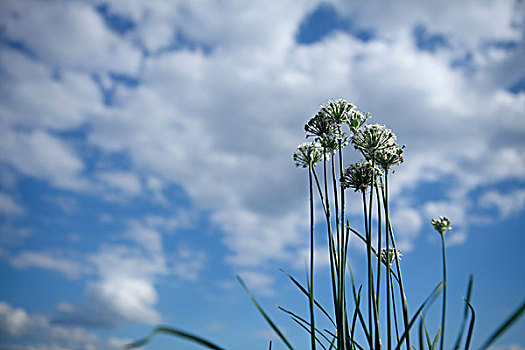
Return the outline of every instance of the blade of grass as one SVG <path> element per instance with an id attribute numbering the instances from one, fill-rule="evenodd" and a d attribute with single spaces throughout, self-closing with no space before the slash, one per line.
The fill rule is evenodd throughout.
<path id="1" fill-rule="evenodd" d="M 520 318 L 525 310 L 525 300 L 508 318 L 491 336 L 487 339 L 480 349 L 483 350 L 487 348 L 498 338 L 514 323 Z"/>
<path id="2" fill-rule="evenodd" d="M 471 274 L 469 278 L 469 281 L 467 289 L 466 298 L 465 300 L 466 302 L 464 310 L 463 320 L 460 329 L 454 348 L 454 350 L 459 350 L 462 339 L 464 332 L 468 315 L 469 308 L 468 303 L 470 301 L 473 283 L 473 275 Z"/>
<path id="3" fill-rule="evenodd" d="M 407 327 L 403 333 L 400 340 L 395 349 L 395 350 L 399 349 L 414 323 L 417 319 L 420 313 L 422 312 L 426 305 L 430 305 L 434 302 L 436 298 L 440 293 L 443 287 L 443 282 L 440 282 L 435 288 L 429 296 L 421 305 L 418 309 L 410 322 L 409 322 Z"/>
<path id="4" fill-rule="evenodd" d="M 281 269 L 279 270 L 286 274 L 293 283 L 308 297 L 309 297 L 309 293 L 308 292 L 292 275 L 288 274 L 285 270 Z M 335 323 L 331 317 L 323 307 L 324 306 L 320 305 L 314 298 L 314 302 L 317 307 L 323 312 L 331 323 L 335 326 Z"/>
<path id="5" fill-rule="evenodd" d="M 468 333 L 465 346 L 465 350 L 468 350 L 470 345 L 470 342 L 472 337 L 475 320 L 475 311 L 474 309 L 468 300 L 465 299 L 466 302 L 468 307 L 470 310 L 472 315 L 471 317 L 471 321 L 469 326 Z"/>
<path id="6" fill-rule="evenodd" d="M 236 277 L 239 282 L 243 288 L 247 293 L 254 304 L 258 310 L 265 319 L 270 326 L 289 349 L 293 350 L 293 347 L 289 342 L 284 335 L 277 326 L 270 318 L 262 308 L 256 300 L 242 279 L 239 275 L 236 275 Z"/>
<path id="7" fill-rule="evenodd" d="M 431 350 L 434 350 L 436 348 L 441 332 L 441 325 L 438 329 L 436 336 L 435 336 L 433 341 L 432 343 Z"/>
<path id="8" fill-rule="evenodd" d="M 124 349 L 131 349 L 141 347 L 145 345 L 150 342 L 155 335 L 159 333 L 164 333 L 186 339 L 199 344 L 208 348 L 217 350 L 221 350 L 225 349 L 214 344 L 207 340 L 200 337 L 181 330 L 163 326 L 159 326 L 152 331 L 148 336 L 142 339 L 132 343 L 124 346 Z"/>
<path id="9" fill-rule="evenodd" d="M 358 314 L 360 322 L 368 342 L 371 350 L 373 347 L 372 340 L 370 334 L 367 329 L 366 327 L 366 323 L 362 314 L 360 310 L 359 304 L 357 302 L 357 294 L 355 288 L 355 283 L 352 269 L 351 268 L 350 264 L 348 264 L 348 266 L 351 278 L 353 295 L 354 296 L 354 300 Z M 363 286 L 360 286 L 360 291 L 362 287 Z"/>

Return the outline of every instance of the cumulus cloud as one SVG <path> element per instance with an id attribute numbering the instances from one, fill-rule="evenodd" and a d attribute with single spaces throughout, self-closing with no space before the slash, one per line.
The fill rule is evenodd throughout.
<path id="1" fill-rule="evenodd" d="M 45 315 L 29 313 L 23 309 L 15 307 L 3 301 L 0 304 L 0 331 L 3 341 L 2 346 L 8 349 L 82 349 L 86 350 L 95 349 L 120 349 L 126 342 L 126 340 L 114 338 L 102 338 L 95 334 L 78 327 L 73 327 L 55 324 Z M 33 345 L 27 345 L 27 341 L 31 341 Z"/>

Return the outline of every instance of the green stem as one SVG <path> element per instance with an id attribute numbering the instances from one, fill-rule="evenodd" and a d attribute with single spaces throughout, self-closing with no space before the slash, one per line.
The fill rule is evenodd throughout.
<path id="1" fill-rule="evenodd" d="M 312 350 L 315 350 L 316 346 L 315 328 L 314 321 L 314 223 L 315 225 L 314 216 L 313 186 L 312 179 L 312 166 L 310 163 L 309 170 L 309 183 L 310 205 L 310 270 L 309 297 L 310 310 L 311 342 L 311 346 Z"/>
<path id="2" fill-rule="evenodd" d="M 378 254 L 377 277 L 376 295 L 377 307 L 379 311 L 380 305 L 380 296 L 381 274 L 381 256 L 382 240 L 381 223 L 382 219 L 381 214 L 381 208 L 380 203 L 379 190 L 377 184 L 373 187 L 375 187 L 377 203 L 378 225 L 377 223 L 378 237 L 378 243 L 377 250 Z M 388 246 L 387 249 L 388 251 Z"/>
<path id="3" fill-rule="evenodd" d="M 444 233 L 441 233 L 442 245 L 443 272 L 443 297 L 442 312 L 441 329 L 440 350 L 443 350 L 444 346 L 445 323 L 446 305 L 447 278 L 446 269 L 446 255 L 445 244 Z"/>
<path id="4" fill-rule="evenodd" d="M 337 261 L 337 256 L 334 249 L 333 244 L 333 236 L 331 226 L 330 210 L 328 194 L 327 168 L 326 155 L 326 147 L 323 147 L 323 161 L 324 179 L 325 201 L 325 210 L 327 225 L 328 236 L 329 244 L 331 267 L 332 288 L 334 303 L 334 308 L 336 316 L 337 333 L 338 343 L 338 350 L 344 346 L 344 340 L 340 339 L 342 333 L 340 328 L 341 326 L 341 322 L 338 311 L 339 307 L 337 288 L 335 278 L 336 275 L 338 275 L 339 267 L 340 262 Z"/>
<path id="5" fill-rule="evenodd" d="M 367 272 L 368 278 L 368 312 L 369 328 L 371 337 L 373 338 L 372 313 L 373 306 L 372 305 L 372 290 L 371 286 L 372 282 L 371 273 L 371 236 L 369 231 L 368 218 L 368 213 L 366 199 L 366 194 L 364 190 L 362 191 L 365 229 L 365 233 L 367 248 L 367 264 L 368 274 Z"/>
<path id="6" fill-rule="evenodd" d="M 410 342 L 409 327 L 409 321 L 408 308 L 402 278 L 401 270 L 399 260 L 395 259 L 396 266 L 399 282 L 400 296 L 402 303 L 403 318 L 406 335 L 406 346 L 407 350 L 411 350 Z M 394 250 L 397 250 L 393 231 L 390 220 L 389 213 L 388 188 L 388 173 L 386 170 L 385 175 L 385 191 L 383 196 L 385 211 L 387 230 L 387 235 L 389 235 L 392 242 L 392 246 Z"/>

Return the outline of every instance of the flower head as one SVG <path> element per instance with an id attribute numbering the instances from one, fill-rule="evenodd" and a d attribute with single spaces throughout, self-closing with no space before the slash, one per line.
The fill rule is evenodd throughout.
<path id="1" fill-rule="evenodd" d="M 343 99 L 338 99 L 334 101 L 330 100 L 326 106 L 321 106 L 321 111 L 325 113 L 331 120 L 335 124 L 338 126 L 348 121 L 348 119 L 352 110 L 355 106 Z"/>
<path id="2" fill-rule="evenodd" d="M 381 171 L 376 167 L 372 167 L 372 163 L 370 161 L 361 162 L 349 165 L 345 170 L 343 176 L 340 180 L 344 188 L 353 188 L 356 192 L 360 190 L 364 192 L 368 187 L 372 185 L 372 180 L 374 176 L 376 180 L 381 174 Z"/>
<path id="3" fill-rule="evenodd" d="M 341 141 L 341 147 L 344 147 L 348 145 L 349 141 L 348 135 L 344 133 L 340 134 L 330 134 L 323 138 L 319 139 L 319 142 L 323 148 L 325 148 L 327 153 L 331 154 L 335 154 L 338 149 L 339 145 L 339 141 Z"/>
<path id="4" fill-rule="evenodd" d="M 387 253 L 387 248 L 382 248 L 381 253 L 381 259 L 384 264 L 388 264 L 390 267 L 397 258 L 398 262 L 400 260 L 402 255 L 401 251 L 389 245 L 388 250 L 388 256 Z"/>
<path id="5" fill-rule="evenodd" d="M 432 219 L 432 224 L 435 230 L 439 232 L 442 236 L 443 235 L 448 231 L 453 229 L 450 225 L 450 221 L 447 217 L 441 216 L 440 215 L 439 219 Z"/>
<path id="6" fill-rule="evenodd" d="M 364 116 L 362 112 L 361 112 L 357 110 L 352 110 L 347 120 L 347 124 L 349 125 L 351 131 L 355 133 L 371 116 L 368 112 Z"/>
<path id="7" fill-rule="evenodd" d="M 398 165 L 405 161 L 402 155 L 406 146 L 404 145 L 400 148 L 396 146 L 385 148 L 380 150 L 375 153 L 375 161 L 378 166 L 385 170 L 389 169 L 394 165 Z"/>
<path id="8" fill-rule="evenodd" d="M 321 145 L 317 142 L 306 142 L 299 145 L 293 155 L 293 159 L 297 167 L 301 167 L 306 168 L 309 166 L 315 166 L 315 164 L 323 159 L 323 150 Z"/>
<path id="9" fill-rule="evenodd" d="M 396 137 L 394 133 L 384 125 L 378 124 L 368 124 L 355 132 L 352 138 L 352 143 L 356 149 L 360 151 L 367 160 L 370 160 L 374 159 L 376 153 L 383 150 L 397 146 Z"/>
<path id="10" fill-rule="evenodd" d="M 313 117 L 308 121 L 304 128 L 307 133 L 311 133 L 306 137 L 311 136 L 316 136 L 316 140 L 324 139 L 328 137 L 334 133 L 334 125 L 333 121 L 328 114 L 321 110 Z"/>

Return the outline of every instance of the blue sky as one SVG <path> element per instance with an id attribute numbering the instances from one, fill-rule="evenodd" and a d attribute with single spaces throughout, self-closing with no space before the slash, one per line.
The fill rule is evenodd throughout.
<path id="1" fill-rule="evenodd" d="M 474 274 L 474 305 L 477 311 L 476 346 L 522 301 L 525 289 L 523 224 L 525 217 L 525 58 L 524 1 L 407 1 L 401 2 L 289 1 L 42 1 L 10 0 L 0 3 L 0 348 L 10 349 L 111 349 L 147 334 L 154 324 L 167 324 L 201 334 L 230 349 L 265 348 L 273 336 L 233 276 L 239 273 L 300 349 L 309 340 L 275 305 L 305 313 L 308 304 L 278 269 L 283 268 L 302 279 L 308 250 L 307 173 L 294 167 L 291 156 L 298 144 L 304 141 L 303 125 L 328 99 L 345 98 L 394 130 L 400 142 L 407 145 L 405 161 L 392 179 L 392 214 L 403 256 L 403 268 L 411 310 L 416 308 L 440 279 L 440 242 L 429 221 L 439 215 L 449 216 L 455 229 L 448 234 L 450 343 L 462 313 L 462 300 L 470 272 Z M 522 319 L 497 345 L 497 349 L 525 350 L 525 324 Z M 326 257 L 320 253 L 317 268 L 319 298 L 329 306 Z M 159 335 L 147 349 L 194 348 L 189 343 Z M 356 240 L 349 255 L 359 280 L 364 253 Z M 358 224 L 360 207 L 350 204 L 349 215 Z M 358 157 L 348 151 L 348 163 Z"/>

